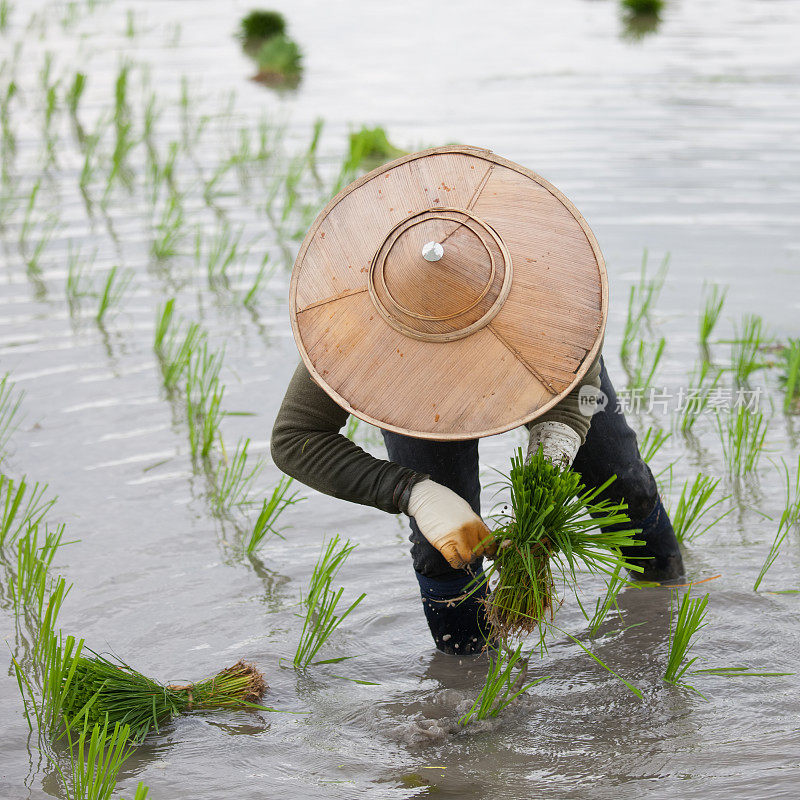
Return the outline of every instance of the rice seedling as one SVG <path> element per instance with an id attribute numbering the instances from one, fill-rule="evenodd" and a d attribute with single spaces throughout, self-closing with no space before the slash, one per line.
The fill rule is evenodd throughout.
<path id="1" fill-rule="evenodd" d="M 627 563 L 620 550 L 640 543 L 635 537 L 638 531 L 626 528 L 629 523 L 625 505 L 597 499 L 614 479 L 593 490 L 585 490 L 578 473 L 551 465 L 540 449 L 526 465 L 521 448 L 512 459 L 511 469 L 504 483 L 510 490 L 510 513 L 503 511 L 495 518 L 499 525 L 493 533 L 498 549 L 492 565 L 472 583 L 471 592 L 498 575 L 498 581 L 486 601 L 487 617 L 497 635 L 504 638 L 516 633 L 529 633 L 541 626 L 548 614 L 552 618 L 556 607 L 554 567 L 566 584 L 574 587 L 579 563 L 590 571 L 612 575 L 619 564 L 630 570 L 640 572 L 644 568 Z"/>
<path id="2" fill-rule="evenodd" d="M 213 676 L 197 682 L 182 685 L 161 683 L 145 676 L 119 659 L 112 660 L 86 648 L 89 655 L 80 655 L 71 681 L 62 703 L 62 715 L 70 727 L 85 721 L 92 725 L 106 721 L 110 724 L 123 724 L 130 727 L 130 741 L 135 744 L 141 743 L 151 730 L 158 731 L 159 727 L 177 715 L 190 710 L 205 709 L 257 708 L 264 710 L 273 710 L 258 704 L 267 688 L 262 675 L 253 665 L 241 660 Z"/>
<path id="3" fill-rule="evenodd" d="M 627 365 L 631 362 L 632 350 L 635 342 L 643 340 L 643 329 L 649 321 L 652 310 L 663 288 L 668 270 L 669 254 L 665 256 L 656 274 L 650 279 L 647 274 L 648 251 L 644 250 L 638 283 L 631 286 L 629 294 L 626 320 L 621 344 L 620 355 L 623 365 Z M 653 358 L 643 359 L 639 360 L 652 362 Z"/>
<path id="4" fill-rule="evenodd" d="M 32 730 L 31 713 L 35 717 L 39 734 L 54 741 L 63 729 L 64 721 L 64 704 L 71 691 L 77 668 L 80 662 L 84 641 L 76 641 L 73 636 L 64 637 L 60 632 L 50 631 L 40 637 L 36 653 L 37 659 L 36 664 L 40 689 L 40 694 L 35 690 L 31 680 L 15 657 L 12 656 L 12 664 L 23 701 L 26 719 Z"/>
<path id="5" fill-rule="evenodd" d="M 188 370 L 190 359 L 205 337 L 199 325 L 193 322 L 189 323 L 184 332 L 182 320 L 174 321 L 175 298 L 170 298 L 159 311 L 156 326 L 154 342 L 154 350 L 158 358 L 165 388 L 169 391 L 173 391 Z"/>
<path id="6" fill-rule="evenodd" d="M 727 468 L 731 475 L 742 476 L 756 471 L 762 453 L 767 427 L 763 413 L 750 411 L 743 404 L 724 415 L 724 425 L 721 419 L 722 412 L 717 412 L 716 417 L 717 425 Z"/>
<path id="7" fill-rule="evenodd" d="M 71 728 L 67 730 L 70 753 L 70 768 L 69 775 L 65 775 L 60 765 L 54 760 L 55 768 L 59 775 L 67 800 L 110 800 L 115 790 L 120 769 L 132 752 L 131 744 L 129 739 L 130 731 L 127 725 L 114 724 L 113 729 L 109 730 L 109 722 L 105 720 L 102 724 L 84 725 L 78 734 L 77 740 L 73 739 L 74 733 Z"/>
<path id="8" fill-rule="evenodd" d="M 305 670 L 341 623 L 358 605 L 367 596 L 363 593 L 346 609 L 337 615 L 337 609 L 344 590 L 342 586 L 336 590 L 331 587 L 332 579 L 344 560 L 355 547 L 347 539 L 338 550 L 339 538 L 337 534 L 327 545 L 323 543 L 322 553 L 313 571 L 306 600 L 307 610 L 299 642 L 293 661 L 295 668 Z M 331 663 L 340 661 L 347 657 L 342 657 L 312 662 L 316 664 Z"/>
<path id="9" fill-rule="evenodd" d="M 657 428 L 649 427 L 644 436 L 639 446 L 639 450 L 642 457 L 645 462 L 650 463 L 667 440 L 670 438 L 671 434 Z"/>
<path id="10" fill-rule="evenodd" d="M 113 266 L 108 273 L 101 293 L 99 299 L 98 309 L 96 313 L 95 318 L 98 324 L 102 324 L 108 311 L 119 303 L 132 280 L 133 276 L 133 272 L 129 269 L 118 273 L 118 266 Z"/>
<path id="11" fill-rule="evenodd" d="M 679 542 L 686 542 L 694 540 L 705 533 L 731 512 L 730 509 L 704 526 L 703 522 L 706 515 L 730 497 L 730 495 L 711 501 L 721 480 L 699 473 L 694 480 L 685 482 L 676 508 L 668 512 L 677 538 Z"/>
<path id="12" fill-rule="evenodd" d="M 233 454 L 229 459 L 223 452 L 223 459 L 217 466 L 214 476 L 212 494 L 212 499 L 214 506 L 219 513 L 224 512 L 232 508 L 251 504 L 250 494 L 254 482 L 263 469 L 264 465 L 262 459 L 258 459 L 252 469 L 248 463 L 248 449 L 250 442 L 249 438 L 238 442 Z"/>
<path id="13" fill-rule="evenodd" d="M 40 545 L 38 526 L 29 528 L 26 534 L 19 539 L 17 547 L 17 556 L 16 573 L 8 586 L 17 616 L 36 601 L 39 619 L 44 607 L 44 601 L 49 582 L 49 570 L 53 559 L 62 542 L 64 528 L 62 524 L 52 531 L 46 526 L 44 540 Z"/>
<path id="14" fill-rule="evenodd" d="M 665 0 L 621 0 L 622 20 L 624 25 L 623 36 L 634 41 L 640 40 L 647 35 L 656 32 L 661 22 L 662 11 L 665 5 Z"/>
<path id="15" fill-rule="evenodd" d="M 149 789 L 143 782 L 139 782 L 137 786 L 136 794 L 134 795 L 133 800 L 147 800 Z"/>
<path id="16" fill-rule="evenodd" d="M 124 186 L 130 188 L 134 174 L 132 169 L 127 162 L 128 155 L 133 149 L 136 143 L 132 136 L 133 126 L 131 120 L 131 112 L 128 100 L 128 82 L 130 70 L 130 64 L 121 64 L 115 83 L 114 96 L 114 110 L 113 119 L 115 136 L 114 141 L 114 147 L 111 157 L 111 168 L 107 177 L 104 200 L 107 200 L 115 181 L 119 180 Z"/>
<path id="17" fill-rule="evenodd" d="M 34 649 L 34 657 L 41 657 L 43 651 L 48 645 L 50 639 L 57 631 L 56 623 L 64 600 L 71 589 L 73 584 L 67 585 L 64 577 L 59 575 L 52 584 L 49 594 L 38 616 L 38 627 Z"/>
<path id="18" fill-rule="evenodd" d="M 666 345 L 666 339 L 662 336 L 656 343 L 644 340 L 639 340 L 634 361 L 626 369 L 628 377 L 628 389 L 646 390 L 650 386 L 661 359 Z"/>
<path id="19" fill-rule="evenodd" d="M 732 667 L 716 667 L 692 670 L 692 674 L 699 674 L 714 675 L 720 677 L 769 677 L 792 676 L 797 673 L 777 672 L 758 672 L 750 671 L 750 668 L 746 666 L 734 666 Z"/>
<path id="20" fill-rule="evenodd" d="M 606 585 L 606 591 L 603 596 L 597 599 L 594 614 L 589 622 L 588 631 L 590 637 L 594 637 L 605 620 L 613 606 L 621 620 L 622 617 L 617 600 L 617 597 L 620 591 L 628 582 L 621 575 L 622 565 L 618 563 L 614 570 L 607 580 Z"/>
<path id="21" fill-rule="evenodd" d="M 323 542 L 323 548 L 316 562 L 312 576 L 311 586 L 309 592 L 303 600 L 304 605 L 309 609 L 313 609 L 318 604 L 320 592 L 324 592 L 327 583 L 332 582 L 349 556 L 358 545 L 346 539 L 340 546 L 340 538 L 337 533 L 327 543 Z M 321 576 L 320 580 L 316 580 L 316 576 Z"/>
<path id="22" fill-rule="evenodd" d="M 22 392 L 17 393 L 13 382 L 10 377 L 10 373 L 5 373 L 0 379 L 0 462 L 2 462 L 9 441 L 18 426 L 18 416 L 23 396 Z M 2 490 L 4 476 L 0 475 L 0 493 Z M 0 547 L 4 540 L 0 535 Z"/>
<path id="23" fill-rule="evenodd" d="M 85 271 L 86 263 L 81 257 L 80 249 L 73 246 L 74 242 L 70 241 L 68 246 L 67 273 L 65 284 L 65 293 L 70 313 L 74 315 L 80 310 L 81 300 L 92 292 L 91 285 Z M 92 261 L 96 255 L 96 249 Z"/>
<path id="24" fill-rule="evenodd" d="M 41 485 L 37 482 L 30 489 L 25 476 L 17 482 L 0 473 L 0 549 L 15 542 L 24 528 L 37 528 L 56 501 L 56 497 L 45 501 L 44 496 L 48 488 L 47 484 Z"/>
<path id="25" fill-rule="evenodd" d="M 16 142 L 16 135 L 12 126 L 10 108 L 11 102 L 18 92 L 16 81 L 10 80 L 7 85 L 3 94 L 0 98 L 0 131 L 2 135 L 2 154 L 4 167 L 4 171 L 9 163 L 16 154 L 17 149 Z"/>
<path id="26" fill-rule="evenodd" d="M 788 468 L 784 461 L 783 466 L 785 474 L 786 492 L 786 505 L 781 516 L 776 534 L 770 547 L 764 562 L 755 581 L 753 589 L 757 592 L 767 573 L 777 558 L 782 545 L 792 528 L 796 528 L 800 523 L 800 456 L 798 462 L 793 493 Z"/>
<path id="27" fill-rule="evenodd" d="M 625 9 L 637 14 L 655 14 L 660 13 L 663 9 L 665 4 L 665 0 L 621 0 L 621 4 Z"/>
<path id="28" fill-rule="evenodd" d="M 354 438 L 359 427 L 361 420 L 357 417 L 351 414 L 348 418 L 346 427 L 345 432 L 345 436 L 352 441 Z"/>
<path id="29" fill-rule="evenodd" d="M 250 555 L 257 550 L 267 535 L 271 533 L 283 538 L 276 527 L 276 522 L 283 511 L 289 506 L 300 502 L 306 498 L 297 496 L 299 491 L 295 492 L 287 497 L 287 493 L 293 482 L 293 478 L 282 476 L 269 497 L 264 499 L 261 510 L 256 521 L 254 528 L 245 547 L 245 552 Z"/>
<path id="30" fill-rule="evenodd" d="M 763 328 L 763 321 L 759 315 L 749 314 L 744 316 L 740 324 L 735 324 L 734 338 L 731 342 L 731 364 L 730 369 L 733 373 L 738 384 L 742 385 L 747 383 L 751 374 L 756 371 L 762 369 L 766 366 L 762 356 L 762 350 L 770 341 Z"/>
<path id="31" fill-rule="evenodd" d="M 482 720 L 491 717 L 496 717 L 522 694 L 551 677 L 547 676 L 525 683 L 527 668 L 527 659 L 522 658 L 522 643 L 513 652 L 504 648 L 489 654 L 489 667 L 485 681 L 477 698 L 470 709 L 459 720 L 459 725 L 466 726 L 471 719 Z"/>
<path id="32" fill-rule="evenodd" d="M 259 47 L 255 57 L 258 69 L 255 79 L 271 86 L 294 86 L 299 82 L 302 72 L 302 53 L 296 42 L 284 34 L 278 34 L 270 38 Z"/>
<path id="33" fill-rule="evenodd" d="M 380 126 L 372 128 L 364 126 L 359 130 L 349 134 L 349 149 L 344 168 L 350 173 L 354 173 L 357 169 L 371 170 L 391 160 L 407 154 L 407 151 L 397 147 L 390 142 L 384 128 Z"/>
<path id="34" fill-rule="evenodd" d="M 286 22 L 282 14 L 276 11 L 264 10 L 253 10 L 241 20 L 237 35 L 244 49 L 251 53 L 255 52 L 264 42 L 275 36 L 285 35 L 286 31 Z"/>
<path id="35" fill-rule="evenodd" d="M 672 590 L 671 596 L 669 634 L 668 642 L 669 650 L 668 662 L 663 681 L 694 691 L 702 696 L 696 688 L 686 683 L 682 680 L 688 670 L 696 661 L 698 657 L 687 658 L 694 643 L 693 640 L 699 630 L 708 624 L 705 620 L 709 598 L 708 594 L 702 597 L 690 598 L 690 590 L 685 593 L 679 608 L 673 631 L 673 615 L 672 604 L 677 595 L 676 591 Z"/>
<path id="36" fill-rule="evenodd" d="M 86 86 L 86 75 L 81 72 L 76 72 L 72 83 L 67 93 L 66 98 L 67 107 L 70 114 L 73 118 L 77 116 L 77 111 Z"/>
<path id="37" fill-rule="evenodd" d="M 230 283 L 228 271 L 231 265 L 242 259 L 247 253 L 240 249 L 241 240 L 245 229 L 241 228 L 234 233 L 226 220 L 215 234 L 211 236 L 206 253 L 206 268 L 208 283 L 210 289 L 229 288 Z M 203 238 L 202 229 L 198 227 L 195 243 L 195 259 L 198 264 L 202 262 L 203 248 Z"/>
<path id="38" fill-rule="evenodd" d="M 789 339 L 788 343 L 781 351 L 784 363 L 784 372 L 782 379 L 784 394 L 784 411 L 788 412 L 793 408 L 800 407 L 800 339 Z"/>
<path id="39" fill-rule="evenodd" d="M 269 278 L 274 270 L 274 266 L 267 271 L 267 263 L 269 258 L 269 254 L 265 253 L 258 271 L 250 288 L 246 293 L 242 301 L 245 307 L 252 309 L 256 302 L 265 280 Z"/>
<path id="40" fill-rule="evenodd" d="M 183 238 L 185 220 L 180 196 L 171 192 L 162 210 L 161 216 L 155 228 L 155 236 L 151 245 L 151 253 L 159 262 L 172 257 L 178 253 L 178 247 Z"/>
<path id="41" fill-rule="evenodd" d="M 727 292 L 727 288 L 723 288 L 716 284 L 704 287 L 704 291 L 705 297 L 703 309 L 700 315 L 699 322 L 699 332 L 700 344 L 704 351 L 708 352 L 709 339 L 716 326 L 726 299 Z"/>
<path id="42" fill-rule="evenodd" d="M 684 436 L 690 436 L 699 417 L 708 409 L 711 395 L 715 390 L 723 372 L 713 367 L 708 360 L 702 360 L 693 370 L 685 397 L 681 396 L 676 420 L 679 428 Z"/>
<path id="43" fill-rule="evenodd" d="M 0 33 L 5 34 L 8 29 L 9 21 L 13 7 L 9 0 L 0 0 Z"/>
<path id="44" fill-rule="evenodd" d="M 220 425 L 225 412 L 220 408 L 225 388 L 219 381 L 219 373 L 222 366 L 223 356 L 221 352 L 209 351 L 208 344 L 204 341 L 202 349 L 194 351 L 190 356 L 187 370 L 185 395 L 191 452 L 194 459 L 208 457 L 218 434 Z"/>
<path id="45" fill-rule="evenodd" d="M 82 194 L 87 202 L 87 208 L 91 210 L 91 205 L 88 201 L 89 186 L 93 183 L 99 164 L 99 159 L 95 158 L 98 146 L 102 138 L 103 129 L 106 123 L 106 120 L 101 120 L 96 131 L 90 134 L 85 134 L 81 139 L 82 146 L 84 155 L 84 159 L 79 180 L 79 186 Z"/>

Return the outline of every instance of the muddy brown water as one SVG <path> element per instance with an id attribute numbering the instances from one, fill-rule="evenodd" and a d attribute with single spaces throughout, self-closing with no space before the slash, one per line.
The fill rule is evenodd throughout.
<path id="1" fill-rule="evenodd" d="M 669 2 L 659 32 L 639 41 L 623 36 L 619 9 L 613 2 L 505 3 L 489 14 L 487 4 L 387 4 L 278 2 L 305 54 L 305 78 L 296 94 L 277 95 L 248 81 L 252 69 L 230 34 L 249 3 L 132 2 L 73 4 L 16 3 L 0 43 L 0 60 L 11 60 L 15 41 L 24 42 L 15 68 L 20 94 L 11 107 L 18 148 L 10 167 L 24 200 L 5 220 L 0 278 L 0 364 L 25 392 L 24 419 L 3 470 L 49 483 L 72 544 L 57 555 L 56 568 L 74 584 L 59 623 L 96 649 L 112 651 L 148 675 L 171 681 L 198 679 L 243 657 L 260 665 L 270 686 L 267 701 L 286 713 L 194 713 L 170 724 L 136 751 L 121 774 L 120 793 L 130 797 L 141 779 L 155 798 L 407 798 L 431 795 L 463 798 L 796 797 L 800 780 L 800 696 L 797 678 L 696 678 L 706 699 L 663 683 L 670 595 L 662 589 L 626 590 L 620 598 L 627 628 L 609 622 L 595 645 L 597 655 L 643 690 L 642 702 L 565 638 L 556 638 L 532 674 L 553 676 L 497 719 L 461 730 L 456 721 L 480 686 L 486 662 L 442 656 L 433 649 L 421 612 L 402 520 L 313 493 L 285 514 L 285 540 L 268 540 L 253 563 L 238 556 L 236 527 L 210 513 L 204 477 L 193 472 L 184 420 L 164 394 L 152 348 L 155 307 L 175 293 L 181 314 L 202 323 L 216 347 L 225 344 L 225 408 L 253 413 L 224 420 L 225 442 L 247 435 L 268 463 L 258 485 L 262 493 L 278 480 L 267 454 L 270 425 L 297 358 L 287 318 L 287 270 L 277 268 L 250 314 L 226 292 L 212 292 L 192 256 L 194 226 L 216 224 L 201 191 L 237 126 L 254 129 L 259 115 L 286 122 L 290 146 L 301 147 L 316 116 L 326 119 L 319 163 L 331 175 L 351 126 L 384 124 L 395 142 L 408 149 L 455 140 L 489 147 L 540 172 L 573 199 L 595 232 L 608 261 L 612 300 L 605 351 L 614 381 L 624 386 L 618 355 L 627 292 L 646 246 L 654 266 L 669 251 L 670 274 L 653 318 L 668 347 L 654 384 L 676 394 L 698 357 L 696 329 L 703 281 L 717 281 L 731 287 L 717 336 L 731 336 L 733 320 L 750 311 L 762 315 L 776 337 L 797 336 L 800 305 L 800 59 L 797 4 L 782 2 Z M 759 473 L 727 487 L 733 512 L 684 552 L 689 575 L 710 593 L 710 622 L 695 648 L 703 666 L 745 665 L 757 671 L 798 672 L 800 597 L 771 591 L 800 588 L 798 532 L 793 530 L 758 594 L 751 588 L 774 534 L 785 497 L 778 462 L 797 463 L 799 419 L 783 415 L 775 370 L 755 376 L 774 403 Z M 202 115 L 215 115 L 175 177 L 185 194 L 188 234 L 164 269 L 150 259 L 151 217 L 144 196 L 141 147 L 134 152 L 135 191 L 114 188 L 105 215 L 96 211 L 103 183 L 92 184 L 96 213 L 91 221 L 77 185 L 83 162 L 67 117 L 55 115 L 56 164 L 43 157 L 41 68 L 49 51 L 60 97 L 77 69 L 89 78 L 80 114 L 88 128 L 113 105 L 113 85 L 121 59 L 132 63 L 129 92 L 137 131 L 142 119 L 141 79 L 146 71 L 164 109 L 155 136 L 162 153 L 184 130 L 179 103 L 181 75 L 190 76 L 190 131 L 203 127 Z M 339 532 L 359 544 L 340 576 L 349 597 L 368 594 L 324 652 L 356 658 L 299 674 L 288 668 L 300 630 L 296 604 L 326 534 Z M 11 672 L 0 684 L 0 795 L 10 798 L 62 796 L 54 773 L 29 736 Z M 92 322 L 91 300 L 80 317 L 71 319 L 63 293 L 70 239 L 103 271 L 116 262 L 133 271 L 135 281 L 102 330 Z M 283 252 L 264 214 L 258 184 L 247 189 L 227 175 L 216 203 L 256 243 L 242 265 L 250 281 L 265 247 L 279 263 Z M 696 447 L 674 435 L 655 459 L 657 472 L 675 462 L 661 485 L 673 504 L 684 480 L 699 470 L 724 477 L 722 451 L 712 423 L 702 421 Z M 35 229 L 52 213 L 60 223 L 43 252 L 39 280 L 28 275 L 18 245 L 27 195 L 41 176 Z M 522 438 L 513 432 L 481 443 L 486 509 L 492 504 L 491 482 Z M 569 598 L 559 613 L 559 625 L 578 635 L 586 624 Z M 23 645 L 5 600 L 0 629 L 12 651 Z M 633 416 L 638 430 L 672 421 L 658 410 Z M 602 586 L 588 575 L 581 587 L 591 605 Z M 128 8 L 133 12 L 134 37 L 126 36 Z M 288 240 L 289 261 L 299 244 Z"/>

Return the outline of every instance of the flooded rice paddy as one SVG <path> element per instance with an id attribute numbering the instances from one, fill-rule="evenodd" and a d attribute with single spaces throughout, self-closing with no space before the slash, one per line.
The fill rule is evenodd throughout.
<path id="1" fill-rule="evenodd" d="M 618 5 L 606 0 L 462 5 L 286 2 L 276 3 L 305 54 L 304 78 L 295 92 L 275 92 L 249 80 L 255 70 L 232 35 L 249 3 L 13 2 L 0 42 L 3 177 L 0 202 L 0 367 L 23 392 L 22 419 L 2 462 L 2 473 L 49 484 L 53 522 L 67 525 L 52 570 L 72 583 L 58 625 L 153 677 L 169 681 L 197 680 L 243 658 L 259 664 L 270 687 L 265 702 L 284 712 L 189 713 L 150 737 L 122 767 L 119 796 L 132 797 L 139 780 L 158 798 L 405 798 L 431 796 L 462 798 L 795 797 L 800 776 L 800 679 L 789 677 L 692 676 L 703 696 L 663 683 L 671 593 L 663 588 L 625 589 L 619 597 L 624 623 L 609 619 L 591 645 L 598 656 L 644 692 L 641 701 L 567 638 L 552 638 L 548 656 L 530 666 L 533 677 L 552 676 L 496 719 L 462 728 L 457 723 L 483 683 L 486 660 L 446 657 L 433 649 L 412 575 L 404 520 L 310 492 L 281 516 L 283 540 L 270 536 L 252 558 L 241 552 L 258 507 L 219 512 L 217 464 L 247 437 L 250 468 L 264 460 L 252 493 L 259 503 L 281 477 L 269 460 L 270 427 L 297 359 L 286 310 L 289 270 L 303 233 L 336 182 L 351 129 L 383 124 L 394 144 L 409 150 L 455 141 L 484 146 L 534 169 L 562 189 L 587 219 L 607 257 L 612 300 L 604 353 L 618 390 L 630 380 L 620 360 L 628 297 L 646 247 L 650 275 L 669 252 L 669 274 L 637 341 L 666 344 L 647 391 L 630 395 L 632 425 L 673 433 L 652 459 L 665 497 L 674 509 L 684 482 L 701 472 L 719 479 L 725 517 L 683 551 L 688 575 L 710 594 L 709 621 L 695 648 L 699 667 L 744 665 L 757 672 L 799 672 L 800 566 L 798 530 L 792 527 L 758 592 L 752 591 L 787 502 L 781 458 L 796 475 L 800 416 L 784 413 L 779 352 L 761 351 L 747 388 L 768 425 L 757 469 L 734 476 L 712 414 L 701 414 L 689 438 L 680 433 L 678 404 L 702 355 L 697 341 L 704 282 L 729 287 L 711 343 L 711 360 L 724 367 L 738 351 L 730 343 L 746 314 L 758 314 L 775 343 L 800 336 L 800 59 L 797 6 L 786 2 L 668 2 L 659 30 L 640 39 L 626 33 Z M 167 391 L 153 347 L 157 310 L 174 296 L 177 316 L 199 325 L 211 350 L 220 353 L 223 418 L 208 470 L 193 456 L 184 399 Z M 302 624 L 298 603 L 325 536 L 338 532 L 359 545 L 339 574 L 347 599 L 368 595 L 331 639 L 324 654 L 354 659 L 297 673 L 290 666 Z M 29 732 L 11 665 L 0 685 L 0 796 L 13 798 L 65 797 L 56 773 Z M 504 470 L 523 436 L 513 432 L 481 442 L 485 510 L 492 507 L 495 469 Z M 14 564 L 5 552 L 0 630 L 12 654 L 24 659 L 30 636 L 7 591 Z M 559 625 L 580 638 L 587 626 L 573 598 L 558 613 Z M 736 393 L 726 370 L 716 400 L 724 417 Z M 362 423 L 354 437 L 377 454 L 379 438 Z M 581 588 L 591 608 L 603 584 L 588 574 Z M 325 122 L 313 157 L 306 158 L 317 118 Z M 111 298 L 104 308 L 102 297 L 114 265 Z M 71 113 L 77 73 L 86 76 Z"/>

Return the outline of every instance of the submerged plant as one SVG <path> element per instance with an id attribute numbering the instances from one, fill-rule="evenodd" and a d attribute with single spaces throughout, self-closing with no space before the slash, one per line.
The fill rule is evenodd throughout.
<path id="1" fill-rule="evenodd" d="M 282 476 L 269 497 L 264 499 L 261 510 L 245 547 L 246 553 L 251 554 L 257 550 L 268 534 L 273 533 L 280 537 L 281 535 L 275 526 L 280 515 L 286 508 L 305 499 L 297 496 L 300 492 L 296 491 L 287 497 L 287 493 L 293 482 L 293 478 L 286 476 Z"/>
<path id="2" fill-rule="evenodd" d="M 664 677 L 665 682 L 690 689 L 700 694 L 694 687 L 681 680 L 695 661 L 698 657 L 687 658 L 693 644 L 693 639 L 701 628 L 705 626 L 706 609 L 709 599 L 709 595 L 691 599 L 689 590 L 683 596 L 673 631 L 672 616 L 672 600 L 670 606 L 669 649 L 668 662 Z M 677 593 L 673 591 L 673 599 Z"/>
<path id="3" fill-rule="evenodd" d="M 258 704 L 267 688 L 262 675 L 252 664 L 241 661 L 204 680 L 183 685 L 164 684 L 146 677 L 118 659 L 111 660 L 89 650 L 91 656 L 79 656 L 70 685 L 62 704 L 62 714 L 71 726 L 87 721 L 91 724 L 102 723 L 129 725 L 131 743 L 141 743 L 151 730 L 158 731 L 160 726 L 179 714 L 194 709 L 249 708 L 272 710 Z"/>
<path id="4" fill-rule="evenodd" d="M 340 539 L 337 533 L 329 542 L 323 544 L 322 552 L 314 568 L 305 600 L 307 611 L 297 649 L 293 660 L 295 668 L 304 669 L 309 665 L 323 646 L 346 617 L 356 608 L 366 595 L 362 593 L 349 607 L 339 613 L 336 612 L 344 590 L 342 586 L 335 591 L 332 587 L 332 580 L 343 562 L 356 546 L 345 540 L 339 548 Z M 343 658 L 335 658 L 313 663 L 332 663 L 343 660 Z"/>
<path id="5" fill-rule="evenodd" d="M 522 658 L 522 643 L 513 652 L 504 648 L 489 654 L 489 669 L 483 686 L 473 705 L 458 721 L 463 727 L 472 719 L 481 720 L 491 717 L 495 717 L 521 695 L 551 676 L 545 676 L 526 683 L 527 659 Z"/>
<path id="6" fill-rule="evenodd" d="M 487 617 L 496 633 L 504 638 L 516 632 L 531 632 L 553 615 L 556 607 L 554 566 L 566 584 L 574 586 L 579 564 L 591 571 L 612 575 L 620 564 L 630 570 L 640 572 L 644 569 L 625 560 L 621 550 L 641 543 L 635 537 L 639 531 L 627 528 L 630 523 L 625 504 L 598 499 L 613 481 L 613 477 L 597 489 L 587 490 L 581 482 L 580 475 L 570 469 L 556 467 L 547 460 L 541 449 L 525 464 L 521 448 L 512 459 L 512 466 L 506 482 L 511 494 L 511 512 L 498 515 L 499 527 L 492 533 L 497 542 L 497 553 L 491 566 L 473 582 L 474 590 L 486 583 L 496 574 L 499 580 L 487 599 Z"/>
<path id="7" fill-rule="evenodd" d="M 703 518 L 713 509 L 730 497 L 728 495 L 711 502 L 713 496 L 721 480 L 699 473 L 691 483 L 688 479 L 684 484 L 677 506 L 674 511 L 670 510 L 669 514 L 678 542 L 692 541 L 705 533 L 727 515 L 732 508 L 703 527 Z"/>

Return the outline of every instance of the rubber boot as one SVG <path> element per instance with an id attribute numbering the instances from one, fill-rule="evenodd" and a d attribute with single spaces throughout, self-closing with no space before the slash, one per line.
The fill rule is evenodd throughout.
<path id="1" fill-rule="evenodd" d="M 667 512 L 659 496 L 655 506 L 648 516 L 640 523 L 632 523 L 632 527 L 642 527 L 642 532 L 635 537 L 645 541 L 644 545 L 621 548 L 623 554 L 631 563 L 643 566 L 644 572 L 632 572 L 630 577 L 636 580 L 661 581 L 676 579 L 685 574 L 680 547 Z"/>
<path id="2" fill-rule="evenodd" d="M 469 591 L 466 587 L 473 580 L 473 576 L 466 573 L 463 577 L 445 581 L 437 580 L 415 573 L 420 586 L 423 607 L 427 622 L 437 648 L 444 653 L 455 655 L 479 654 L 485 647 L 490 635 L 483 602 L 486 596 L 485 586 L 465 599 L 460 599 Z"/>

